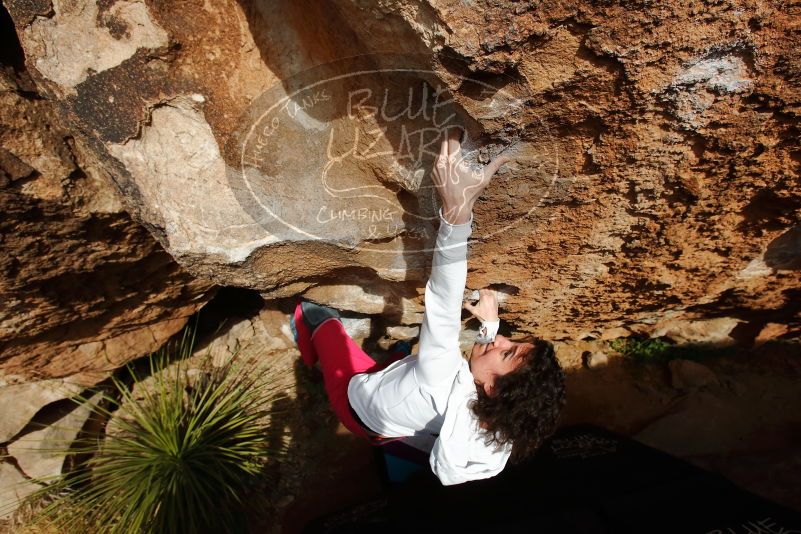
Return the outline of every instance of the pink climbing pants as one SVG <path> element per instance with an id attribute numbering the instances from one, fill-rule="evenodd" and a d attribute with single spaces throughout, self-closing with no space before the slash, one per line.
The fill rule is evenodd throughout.
<path id="1" fill-rule="evenodd" d="M 312 343 L 318 357 L 324 380 L 325 387 L 331 407 L 343 425 L 355 434 L 361 436 L 377 445 L 395 440 L 399 438 L 385 438 L 373 435 L 357 421 L 352 412 L 348 399 L 348 383 L 353 376 L 360 373 L 375 372 L 404 357 L 403 353 L 395 353 L 384 363 L 378 364 L 360 348 L 346 332 L 341 322 L 336 319 L 328 319 L 318 326 L 312 336 Z"/>

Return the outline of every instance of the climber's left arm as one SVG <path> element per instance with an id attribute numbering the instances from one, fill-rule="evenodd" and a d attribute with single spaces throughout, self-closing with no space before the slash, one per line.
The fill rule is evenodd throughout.
<path id="1" fill-rule="evenodd" d="M 425 300 L 425 312 L 421 329 L 418 357 L 419 366 L 418 375 L 419 382 L 431 385 L 449 379 L 461 360 L 458 339 L 461 326 L 461 302 L 467 274 L 467 239 L 471 232 L 472 212 L 474 204 L 500 166 L 510 159 L 505 155 L 498 156 L 484 168 L 472 169 L 467 166 L 462 156 L 460 139 L 463 131 L 455 126 L 447 130 L 432 172 L 432 179 L 441 201 L 440 224 L 432 266 L 432 272 L 426 287 Z"/>

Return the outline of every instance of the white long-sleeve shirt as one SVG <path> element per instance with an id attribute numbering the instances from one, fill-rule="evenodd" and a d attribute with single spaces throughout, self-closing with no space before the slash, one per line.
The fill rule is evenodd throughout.
<path id="1" fill-rule="evenodd" d="M 477 343 L 486 344 L 493 342 L 498 331 L 500 322 L 498 319 L 494 321 L 482 321 L 481 326 L 475 340 Z"/>
<path id="2" fill-rule="evenodd" d="M 462 302 L 467 273 L 467 239 L 471 232 L 471 222 L 459 225 L 448 224 L 441 216 L 430 277 L 425 288 L 425 307 L 418 352 L 394 363 L 379 372 L 357 374 L 349 381 L 348 394 L 350 403 L 359 418 L 373 431 L 387 437 L 438 435 L 430 455 L 430 466 L 444 486 L 494 476 L 504 468 L 511 452 L 511 444 L 499 447 L 484 445 L 484 436 L 468 404 L 476 397 L 476 387 L 467 362 L 462 356 L 459 344 Z M 482 324 L 487 330 L 479 333 L 479 341 L 491 342 L 497 330 L 497 324 Z"/>

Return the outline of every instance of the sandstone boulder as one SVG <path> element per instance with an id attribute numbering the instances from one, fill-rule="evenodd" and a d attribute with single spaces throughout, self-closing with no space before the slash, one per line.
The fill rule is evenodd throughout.
<path id="1" fill-rule="evenodd" d="M 337 309 L 351 311 L 365 314 L 380 315 L 390 319 L 394 319 L 403 324 L 419 323 L 422 321 L 423 307 L 419 298 L 409 298 L 401 295 L 393 294 L 391 286 L 377 287 L 371 284 L 365 286 L 345 284 L 328 284 L 312 288 L 305 292 L 304 296 L 311 300 Z"/>
<path id="2" fill-rule="evenodd" d="M 435 132 L 446 116 L 467 128 L 467 156 L 476 164 L 507 147 L 516 159 L 501 171 L 476 207 L 469 286 L 475 288 L 504 284 L 512 290 L 504 309 L 514 328 L 554 339 L 571 338 L 610 322 L 650 330 L 666 315 L 689 322 L 725 316 L 738 323 L 737 341 L 752 341 L 765 321 L 760 312 L 773 309 L 769 322 L 789 325 L 787 336 L 800 331 L 795 214 L 801 202 L 797 165 L 801 59 L 797 17 L 776 5 L 703 4 L 702 12 L 682 5 L 649 4 L 636 7 L 548 2 L 543 4 L 403 2 L 213 0 L 197 10 L 166 2 L 7 1 L 31 74 L 86 149 L 85 164 L 110 172 L 125 207 L 187 271 L 220 284 L 254 288 L 265 295 L 288 296 L 340 286 L 343 272 L 366 274 L 359 286 L 403 287 L 402 296 L 415 301 L 424 283 L 437 219 L 429 175 Z M 364 295 L 353 300 L 362 311 L 387 306 Z M 726 328 L 706 332 L 718 340 Z M 57 190 L 42 185 L 40 196 Z"/>
<path id="3" fill-rule="evenodd" d="M 732 317 L 721 317 L 704 320 L 690 320 L 670 318 L 659 322 L 654 326 L 653 337 L 668 337 L 677 344 L 698 343 L 720 346 L 731 345 L 735 343 L 735 339 L 731 337 L 731 333 L 741 321 Z"/>
<path id="4" fill-rule="evenodd" d="M 82 402 L 63 407 L 65 413 L 60 417 L 48 418 L 46 424 L 36 421 L 33 424 L 36 428 L 20 437 L 8 445 L 8 452 L 14 458 L 22 472 L 28 477 L 44 483 L 51 483 L 61 474 L 67 452 L 79 434 L 90 415 L 94 406 L 99 400 L 99 395 Z"/>
<path id="5" fill-rule="evenodd" d="M 419 336 L 420 332 L 420 328 L 415 326 L 396 326 L 392 327 L 388 327 L 386 331 L 386 335 L 391 338 L 395 340 L 410 340 L 415 338 Z"/>
<path id="6" fill-rule="evenodd" d="M 700 363 L 689 360 L 677 359 L 669 362 L 669 367 L 672 387 L 676 389 L 689 389 L 718 384 L 717 374 L 708 367 Z"/>
<path id="7" fill-rule="evenodd" d="M 62 380 L 50 380 L 0 386 L 0 406 L 4 406 L 4 413 L 0 423 L 0 443 L 7 442 L 21 431 L 42 407 L 60 400 L 68 398 L 80 393 L 81 387 Z"/>
<path id="8" fill-rule="evenodd" d="M 20 502 L 42 487 L 27 479 L 19 470 L 10 463 L 6 462 L 0 462 L 0 520 L 9 518 L 18 509 Z"/>
<path id="9" fill-rule="evenodd" d="M 706 392 L 701 392 L 684 399 L 671 412 L 650 424 L 634 437 L 639 441 L 677 456 L 688 456 L 719 453 L 729 450 L 737 450 L 740 441 L 751 429 L 752 421 L 741 421 L 742 416 L 736 404 Z"/>
<path id="10" fill-rule="evenodd" d="M 0 222 L 0 349 L 0 370 L 16 382 L 69 376 L 71 381 L 88 385 L 102 380 L 114 369 L 157 348 L 185 324 L 189 316 L 209 299 L 212 283 L 194 279 L 172 259 L 143 227 L 132 220 L 123 208 L 118 190 L 114 187 L 109 171 L 91 157 L 82 144 L 57 121 L 57 108 L 36 93 L 36 88 L 26 74 L 0 68 L 7 88 L 0 91 L 0 202 L 5 215 Z"/>
<path id="11" fill-rule="evenodd" d="M 583 362 L 586 367 L 590 369 L 597 369 L 608 365 L 609 358 L 604 352 L 600 351 L 591 352 L 586 350 L 583 355 Z"/>

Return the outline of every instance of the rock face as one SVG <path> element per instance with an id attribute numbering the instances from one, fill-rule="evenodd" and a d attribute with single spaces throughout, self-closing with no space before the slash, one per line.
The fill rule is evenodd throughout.
<path id="1" fill-rule="evenodd" d="M 677 389 L 687 389 L 698 388 L 719 383 L 714 372 L 702 364 L 688 360 L 677 359 L 669 362 L 669 367 L 671 379 L 671 385 Z"/>
<path id="2" fill-rule="evenodd" d="M 8 446 L 8 453 L 15 458 L 18 466 L 25 475 L 39 482 L 47 484 L 56 480 L 61 473 L 68 451 L 92 413 L 94 407 L 100 399 L 98 395 L 79 404 L 70 401 L 57 416 L 51 418 L 51 423 L 47 426 L 36 428 L 20 437 Z"/>
<path id="3" fill-rule="evenodd" d="M 31 482 L 23 476 L 23 474 L 10 463 L 0 463 L 0 520 L 7 519 L 13 514 L 16 504 L 39 489 L 41 486 Z"/>
<path id="4" fill-rule="evenodd" d="M 0 388 L 0 405 L 7 406 L 13 406 L 13 410 L 7 410 L 0 427 L 0 443 L 6 443 L 21 431 L 42 406 L 77 395 L 81 392 L 81 388 L 65 381 L 56 379 L 12 385 Z"/>
<path id="5" fill-rule="evenodd" d="M 469 158 L 480 161 L 512 143 L 516 160 L 499 174 L 476 208 L 469 287 L 502 285 L 511 290 L 504 311 L 517 329 L 559 339 L 617 326 L 650 325 L 666 314 L 685 321 L 723 317 L 737 325 L 723 335 L 750 344 L 768 324 L 789 325 L 780 336 L 799 333 L 801 244 L 800 189 L 801 38 L 798 14 L 774 4 L 734 0 L 688 5 L 601 6 L 589 2 L 493 3 L 223 0 L 188 5 L 139 1 L 6 1 L 24 50 L 26 67 L 86 148 L 85 164 L 110 173 L 126 207 L 188 271 L 218 283 L 254 288 L 270 298 L 310 291 L 323 301 L 338 303 L 354 284 L 372 291 L 355 299 L 369 315 L 385 308 L 414 322 L 437 214 L 428 175 L 440 112 L 468 130 Z M 138 259 L 163 254 L 125 231 L 119 220 L 120 243 L 139 243 Z M 30 368 L 20 353 L 15 361 Z"/>
<path id="6" fill-rule="evenodd" d="M 756 345 L 801 334 L 801 14 L 797 7 L 741 0 L 690 4 L 420 0 L 210 0 L 180 3 L 145 0 L 6 0 L 0 8 L 0 295 L 0 397 L 16 409 L 2 424 L 0 443 L 17 458 L 0 463 L 0 507 L 36 489 L 29 477 L 56 473 L 63 459 L 26 453 L 20 436 L 41 439 L 28 424 L 49 414 L 43 409 L 105 378 L 113 369 L 162 345 L 210 297 L 215 284 L 254 289 L 267 299 L 304 296 L 352 314 L 347 327 L 358 338 L 414 339 L 438 216 L 429 173 L 442 127 L 456 124 L 465 128 L 465 159 L 474 166 L 507 149 L 515 159 L 500 171 L 475 209 L 468 290 L 495 287 L 511 329 L 557 340 L 583 339 L 563 364 L 577 369 L 586 351 L 592 386 L 603 390 L 604 380 L 630 397 L 688 395 L 671 413 L 642 430 L 641 440 L 663 445 L 680 436 L 671 450 L 678 454 L 709 454 L 722 440 L 734 444 L 755 427 L 729 431 L 741 406 L 722 396 L 724 378 L 687 361 L 671 364 L 672 391 L 621 384 L 620 371 L 595 345 L 632 333 L 668 337 L 678 343 Z M 294 360 L 285 309 L 267 307 L 255 318 L 240 321 L 209 346 L 216 360 L 224 361 L 241 348 Z M 606 410 L 629 414 L 638 402 L 619 402 Z M 693 442 L 698 422 L 718 421 Z M 465 328 L 461 342 L 468 349 L 476 332 Z"/>
<path id="7" fill-rule="evenodd" d="M 155 350 L 185 325 L 189 317 L 212 296 L 213 283 L 192 277 L 171 258 L 147 231 L 126 213 L 107 170 L 93 160 L 80 141 L 61 125 L 56 107 L 43 97 L 21 65 L 7 59 L 15 52 L 7 47 L 8 28 L 3 26 L 3 55 L 0 59 L 0 203 L 4 215 L 0 221 L 0 405 L 5 406 L 0 427 L 0 443 L 9 455 L 0 462 L 0 520 L 9 514 L 18 500 L 39 488 L 28 479 L 52 477 L 60 472 L 64 458 L 46 449 L 68 446 L 88 414 L 86 409 L 75 410 L 48 427 L 25 430 L 31 421 L 46 416 L 44 407 L 55 407 L 107 377 L 115 368 Z"/>
<path id="8" fill-rule="evenodd" d="M 24 381 L 68 377 L 73 384 L 93 384 L 124 363 L 154 350 L 185 324 L 189 316 L 209 298 L 210 282 L 196 280 L 174 262 L 145 229 L 129 218 L 106 171 L 87 156 L 80 142 L 58 124 L 56 108 L 36 94 L 36 88 L 25 75 L 7 68 L 0 75 L 4 85 L 0 93 L 0 200 L 4 213 L 0 226 L 2 253 L 0 257 L 0 386 Z"/>

